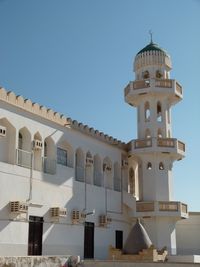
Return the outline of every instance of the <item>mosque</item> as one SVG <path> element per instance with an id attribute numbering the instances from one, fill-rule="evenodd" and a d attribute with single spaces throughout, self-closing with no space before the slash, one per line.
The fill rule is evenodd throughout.
<path id="1" fill-rule="evenodd" d="M 135 80 L 128 83 L 124 90 L 124 96 L 126 103 L 137 109 L 137 139 L 125 143 L 90 127 L 58 113 L 10 91 L 0 88 L 0 183 L 1 189 L 0 200 L 0 256 L 53 255 L 78 255 L 82 258 L 97 259 L 107 259 L 109 255 L 109 247 L 123 251 L 138 252 L 137 235 L 132 230 L 138 228 L 145 236 L 146 244 L 153 245 L 158 250 L 165 248 L 169 257 L 175 257 L 200 254 L 200 212 L 188 212 L 187 204 L 173 199 L 173 181 L 172 174 L 173 164 L 185 157 L 185 143 L 173 136 L 171 109 L 183 99 L 183 89 L 179 82 L 170 78 L 172 64 L 169 54 L 152 41 L 136 54 L 134 61 Z"/>

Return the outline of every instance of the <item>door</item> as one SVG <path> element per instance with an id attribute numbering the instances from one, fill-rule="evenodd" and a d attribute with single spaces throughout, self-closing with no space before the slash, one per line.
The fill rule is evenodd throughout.
<path id="1" fill-rule="evenodd" d="M 115 235 L 116 235 L 115 240 L 116 238 L 116 249 L 118 249 L 122 250 L 123 246 L 123 231 L 116 230 Z"/>
<path id="2" fill-rule="evenodd" d="M 42 255 L 42 244 L 43 226 L 43 217 L 31 216 L 29 216 L 29 228 L 28 245 L 28 255 Z"/>
<path id="3" fill-rule="evenodd" d="M 94 223 L 89 222 L 85 222 L 84 237 L 84 258 L 86 258 L 90 259 L 94 258 Z"/>

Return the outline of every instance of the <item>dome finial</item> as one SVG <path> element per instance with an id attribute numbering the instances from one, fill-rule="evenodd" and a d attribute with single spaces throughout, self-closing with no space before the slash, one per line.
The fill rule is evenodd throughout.
<path id="1" fill-rule="evenodd" d="M 150 29 L 149 31 L 150 37 L 150 43 L 153 43 L 153 37 L 152 39 L 153 33 Z"/>

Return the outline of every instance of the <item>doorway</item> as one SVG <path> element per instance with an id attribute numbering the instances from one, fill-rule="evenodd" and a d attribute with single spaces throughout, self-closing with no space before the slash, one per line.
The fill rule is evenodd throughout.
<path id="1" fill-rule="evenodd" d="M 85 222 L 84 237 L 84 258 L 87 259 L 85 258 L 89 259 L 93 259 L 94 257 L 94 223 L 89 222 Z"/>
<path id="2" fill-rule="evenodd" d="M 115 236 L 115 241 L 116 239 L 115 244 L 116 242 L 115 246 L 117 250 L 118 249 L 122 250 L 123 248 L 123 231 L 117 230 L 116 229 Z"/>
<path id="3" fill-rule="evenodd" d="M 31 216 L 29 216 L 29 228 L 28 245 L 28 255 L 42 255 L 42 244 L 43 226 L 43 217 Z"/>

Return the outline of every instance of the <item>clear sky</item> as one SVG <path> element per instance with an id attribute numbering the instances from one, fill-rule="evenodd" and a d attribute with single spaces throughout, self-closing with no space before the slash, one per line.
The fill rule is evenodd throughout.
<path id="1" fill-rule="evenodd" d="M 171 55 L 173 66 L 171 77 L 176 79 L 184 86 L 184 100 L 173 108 L 173 136 L 185 142 L 187 150 L 185 159 L 174 164 L 174 191 L 175 199 L 189 204 L 190 211 L 200 211 L 200 87 L 199 83 L 200 75 L 200 0 L 43 0 L 0 0 L 0 84 L 5 88 L 57 111 L 126 142 L 136 138 L 136 111 L 124 102 L 123 90 L 129 81 L 134 79 L 133 68 L 133 58 L 139 50 L 149 43 L 149 28 L 154 32 L 153 39 Z"/>

